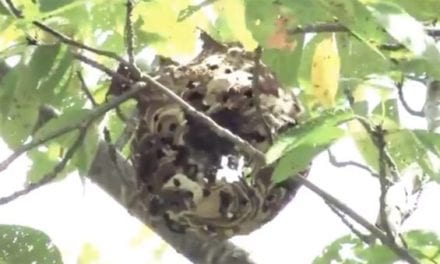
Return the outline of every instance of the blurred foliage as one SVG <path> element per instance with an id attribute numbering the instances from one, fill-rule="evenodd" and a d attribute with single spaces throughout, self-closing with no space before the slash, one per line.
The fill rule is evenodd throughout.
<path id="1" fill-rule="evenodd" d="M 53 244 L 48 236 L 39 230 L 23 226 L 13 225 L 0 225 L 0 263 L 10 264 L 14 264 L 18 263 L 22 264 L 45 263 L 59 264 L 63 263 L 62 260 L 61 255 L 57 247 Z"/>
<path id="2" fill-rule="evenodd" d="M 424 27 L 434 25 L 439 18 L 440 1 L 434 0 L 415 1 L 411 0 L 295 0 L 206 0 L 196 4 L 189 0 L 149 0 L 135 2 L 132 16 L 134 35 L 134 50 L 137 55 L 147 47 L 161 55 L 178 59 L 194 56 L 198 49 L 198 29 L 205 30 L 217 40 L 225 42 L 238 41 L 249 51 L 260 45 L 263 49 L 262 61 L 271 68 L 285 89 L 299 88 L 298 96 L 305 109 L 302 124 L 278 137 L 267 154 L 268 162 L 277 164 L 273 178 L 278 183 L 308 166 L 315 156 L 344 136 L 351 137 L 365 161 L 374 170 L 378 169 L 378 153 L 365 129 L 353 117 L 362 116 L 384 126 L 387 131 L 388 150 L 400 172 L 416 163 L 432 180 L 439 181 L 439 176 L 433 165 L 433 158 L 440 158 L 440 137 L 423 130 L 412 130 L 402 127 L 398 112 L 394 81 L 399 74 L 440 78 L 440 52 L 433 39 L 425 32 Z M 29 140 L 42 138 L 49 133 L 87 117 L 93 110 L 80 88 L 76 72 L 83 72 L 88 87 L 98 103 L 104 103 L 109 80 L 104 74 L 74 60 L 72 51 L 79 52 L 78 48 L 68 47 L 49 33 L 38 28 L 31 22 L 38 20 L 61 33 L 82 43 L 125 56 L 124 34 L 126 0 L 31 1 L 15 0 L 15 4 L 22 12 L 24 19 L 15 19 L 4 1 L 0 1 L 0 135 L 11 149 L 16 149 Z M 125 125 L 111 110 L 105 117 L 98 120 L 89 128 L 85 141 L 59 177 L 76 170 L 85 175 L 94 157 L 99 137 L 98 127 L 109 127 L 111 139 L 117 139 Z M 33 162 L 28 172 L 28 182 L 36 182 L 53 169 L 79 134 L 77 130 L 54 139 L 27 153 Z M 333 243 L 315 263 L 328 263 L 341 258 L 338 252 L 342 244 L 351 244 L 359 259 L 368 260 L 372 263 L 389 263 L 394 257 L 381 246 L 366 247 L 354 238 L 345 237 Z M 434 251 L 428 243 L 439 243 L 431 235 L 414 232 L 408 234 L 410 249 L 428 255 Z M 337 32 L 301 33 L 300 29 L 320 25 L 343 25 Z M 117 63 L 110 58 L 84 53 L 105 66 L 115 70 Z M 49 105 L 57 115 L 42 123 L 41 108 Z M 86 245 L 83 249 L 84 263 L 97 257 L 92 248 Z M 133 106 L 129 103 L 122 105 L 122 112 L 128 116 Z M 350 105 L 347 100 L 347 92 L 353 96 L 354 102 Z"/>
<path id="3" fill-rule="evenodd" d="M 313 264 L 323 264 L 330 263 L 334 261 L 338 263 L 348 263 L 352 264 L 363 263 L 377 263 L 390 264 L 399 261 L 399 258 L 389 249 L 386 246 L 379 244 L 368 245 L 364 243 L 358 238 L 351 235 L 346 235 L 336 240 L 324 249 L 320 256 L 315 259 Z M 418 257 L 421 263 L 437 263 L 440 259 L 440 238 L 438 234 L 422 230 L 413 230 L 403 234 L 405 241 L 413 254 Z"/>
<path id="4" fill-rule="evenodd" d="M 77 264 L 89 264 L 100 263 L 100 254 L 98 249 L 93 246 L 95 245 L 85 242 L 82 246 L 77 260 Z"/>

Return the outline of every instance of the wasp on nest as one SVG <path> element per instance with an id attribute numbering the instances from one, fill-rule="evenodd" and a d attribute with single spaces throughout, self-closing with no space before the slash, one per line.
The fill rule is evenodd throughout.
<path id="1" fill-rule="evenodd" d="M 177 103 L 153 87 L 149 87 L 137 96 L 139 124 L 132 145 L 132 159 L 141 187 L 146 190 L 143 198 L 147 204 L 151 216 L 162 217 L 172 231 L 179 232 L 193 231 L 201 235 L 225 239 L 240 234 L 247 234 L 274 218 L 294 196 L 300 186 L 299 182 L 291 179 L 275 185 L 270 179 L 274 166 L 258 167 L 252 161 L 252 157 L 242 154 L 232 141 L 219 136 L 202 122 L 186 113 Z M 204 43 L 202 52 L 190 62 L 183 65 L 166 59 L 153 74 L 160 82 L 201 112 L 210 117 L 220 125 L 249 142 L 260 151 L 265 152 L 270 145 L 271 136 L 276 135 L 288 128 L 295 126 L 300 107 L 294 95 L 282 88 L 274 76 L 264 64 L 260 63 L 258 77 L 257 94 L 253 85 L 255 54 L 244 50 L 239 44 L 222 45 L 209 37 L 205 32 L 200 35 Z M 129 86 L 120 83 L 117 79 L 113 79 L 108 94 L 119 94 Z M 130 77 L 125 67 L 120 65 L 118 73 Z M 301 174 L 307 175 L 308 169 Z"/>

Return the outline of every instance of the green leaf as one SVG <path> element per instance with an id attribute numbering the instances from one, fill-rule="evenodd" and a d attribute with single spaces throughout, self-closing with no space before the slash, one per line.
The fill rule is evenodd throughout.
<path id="1" fill-rule="evenodd" d="M 282 83 L 284 87 L 291 87 L 298 83 L 297 76 L 298 72 L 303 50 L 302 48 L 304 41 L 304 35 L 301 35 L 296 38 L 295 42 L 297 43 L 293 51 L 276 49 L 265 49 L 263 53 L 262 58 L 263 62 L 268 65 L 271 70 L 274 71 L 276 78 Z"/>
<path id="2" fill-rule="evenodd" d="M 54 65 L 51 70 L 48 74 L 47 77 L 42 80 L 39 86 L 39 90 L 41 102 L 53 105 L 60 105 L 60 97 L 56 96 L 59 91 L 59 86 L 64 84 L 69 73 L 69 69 L 72 67 L 73 59 L 70 52 L 66 47 L 58 57 Z"/>
<path id="3" fill-rule="evenodd" d="M 38 102 L 35 97 L 30 93 L 28 94 L 24 94 L 18 98 L 10 98 L 11 102 L 7 115 L 2 117 L 0 121 L 0 134 L 4 140 L 10 148 L 14 149 L 23 144 L 30 134 L 37 120 L 38 114 Z"/>
<path id="4" fill-rule="evenodd" d="M 355 248 L 355 257 L 364 261 L 359 263 L 394 263 L 400 259 L 387 247 L 382 245 L 377 245 L 367 246 L 363 245 L 365 246 L 359 246 Z"/>
<path id="5" fill-rule="evenodd" d="M 0 113 L 4 119 L 8 114 L 12 103 L 12 98 L 14 98 L 15 87 L 20 79 L 21 73 L 25 68 L 23 64 L 19 64 L 13 68 L 15 69 L 9 69 L 5 76 L 1 79 L 0 86 Z"/>
<path id="6" fill-rule="evenodd" d="M 91 111 L 92 110 L 86 109 L 72 109 L 65 112 L 59 116 L 50 120 L 46 123 L 39 129 L 35 132 L 34 139 L 39 140 L 45 138 L 49 135 L 63 128 L 77 124 L 86 120 Z M 58 139 L 57 138 L 56 142 L 62 142 L 61 144 L 65 146 L 66 141 Z M 71 144 L 72 136 L 69 132 L 69 137 L 68 144 Z M 60 138 L 66 139 L 66 135 Z"/>
<path id="7" fill-rule="evenodd" d="M 422 263 L 438 263 L 440 260 L 440 238 L 438 234 L 424 230 L 413 230 L 404 234 L 405 242 L 406 242 L 411 253 L 412 253 L 420 259 Z"/>
<path id="8" fill-rule="evenodd" d="M 338 22 L 342 24 L 378 54 L 385 57 L 379 49 L 379 45 L 383 43 L 387 43 L 389 39 L 388 34 L 376 23 L 375 19 L 365 6 L 356 0 L 336 0 L 332 1 L 322 0 L 318 0 L 319 4 L 331 14 L 338 18 Z"/>
<path id="9" fill-rule="evenodd" d="M 400 123 L 399 113 L 398 110 L 397 99 L 394 98 L 381 101 L 381 103 L 373 110 L 373 114 L 378 115 L 376 116 L 381 117 L 382 125 L 385 129 L 388 129 L 397 127 Z"/>
<path id="10" fill-rule="evenodd" d="M 341 263 L 359 264 L 368 263 L 389 263 L 393 263 L 399 259 L 390 249 L 385 246 L 377 244 L 371 245 L 367 245 L 357 238 L 351 235 L 346 235 L 336 240 L 326 247 L 321 255 L 314 260 L 313 264 L 324 264 L 336 262 Z"/>
<path id="11" fill-rule="evenodd" d="M 42 80 L 49 74 L 60 49 L 60 46 L 40 46 L 30 51 L 30 59 L 22 58 L 21 63 L 9 71 L 10 79 L 6 77 L 6 81 L 1 83 L 12 85 L 3 92 L 0 92 L 0 102 L 5 103 L 2 106 L 2 113 L 0 129 L 0 133 L 5 141 L 11 148 L 15 148 L 23 143 L 29 136 L 37 120 L 41 100 L 39 86 Z M 26 76 L 24 79 L 22 76 Z"/>
<path id="12" fill-rule="evenodd" d="M 360 123 L 357 121 L 351 121 L 348 125 L 348 129 L 355 144 L 357 149 L 362 156 L 368 166 L 369 165 L 373 170 L 377 171 L 379 170 L 378 157 L 378 152 L 377 148 L 372 141 L 370 136 Z"/>
<path id="13" fill-rule="evenodd" d="M 214 1 L 212 6 L 219 16 L 215 22 L 215 26 L 214 31 L 217 31 L 220 36 L 219 40 L 232 41 L 238 41 L 243 44 L 244 48 L 250 50 L 255 49 L 257 45 L 253 37 L 251 32 L 247 26 L 246 22 L 245 11 L 245 1 L 227 0 L 220 1 Z"/>
<path id="14" fill-rule="evenodd" d="M 58 144 L 51 143 L 53 144 L 48 144 L 46 148 L 41 147 L 37 149 L 34 149 L 28 152 L 28 156 L 31 160 L 32 164 L 27 174 L 27 183 L 34 183 L 40 181 L 43 177 L 52 172 L 54 168 L 60 161 L 62 157 L 64 151 L 62 147 Z M 69 172 L 66 169 L 61 172 L 57 174 L 57 178 L 63 178 Z"/>
<path id="15" fill-rule="evenodd" d="M 316 146 L 324 145 L 333 141 L 338 132 L 335 131 L 340 129 L 337 126 L 351 119 L 353 116 L 351 111 L 343 110 L 330 110 L 320 114 L 320 116 L 307 121 L 289 130 L 278 137 L 267 152 L 266 157 L 268 163 L 272 163 L 297 147 L 301 145 L 312 145 L 312 147 L 316 140 Z M 325 133 L 329 132 L 329 134 Z"/>
<path id="16" fill-rule="evenodd" d="M 258 0 L 244 0 L 245 6 L 245 15 L 247 28 L 251 31 L 253 36 L 263 47 L 267 47 L 267 42 L 268 38 L 276 29 L 276 23 L 277 19 L 280 14 L 277 9 L 277 6 L 272 1 Z M 286 10 L 286 12 L 293 12 L 290 10 Z"/>
<path id="17" fill-rule="evenodd" d="M 389 119 L 383 116 L 374 115 L 369 118 L 377 121 L 374 123 L 381 123 L 385 125 L 385 129 L 388 129 L 385 135 L 385 139 L 387 143 L 387 150 L 396 165 L 399 172 L 403 172 L 406 168 L 415 163 L 428 175 L 434 180 L 439 181 L 439 173 L 434 169 L 435 165 L 432 161 L 427 152 L 427 145 L 431 144 L 430 148 L 434 148 L 433 144 L 427 135 L 417 130 L 414 131 L 405 129 L 399 129 L 396 123 Z M 349 123 L 349 128 L 358 150 L 368 165 L 372 167 L 377 172 L 379 168 L 378 157 L 378 149 L 371 140 L 371 136 L 365 130 L 357 121 L 354 121 Z M 437 141 L 439 140 L 433 136 L 432 140 Z"/>
<path id="18" fill-rule="evenodd" d="M 365 244 L 356 237 L 350 235 L 346 235 L 336 240 L 324 249 L 322 254 L 314 260 L 313 264 L 324 264 L 336 262 L 341 263 L 394 263 L 399 260 L 398 256 L 385 246 L 377 244 L 369 245 Z M 404 234 L 405 241 L 408 246 L 409 251 L 422 263 L 437 263 L 440 259 L 440 240 L 437 234 L 424 230 L 413 230 Z M 349 249 L 352 254 L 347 254 L 347 249 Z M 345 247 L 345 254 L 341 251 Z"/>
<path id="19" fill-rule="evenodd" d="M 278 183 L 283 181 L 290 177 L 294 177 L 297 173 L 302 171 L 308 167 L 315 156 L 316 156 L 321 152 L 326 149 L 335 141 L 344 135 L 344 133 L 342 129 L 335 127 L 324 127 L 314 130 L 313 132 L 299 143 L 280 159 L 276 166 L 272 176 L 273 182 Z"/>
<path id="20" fill-rule="evenodd" d="M 440 157 L 440 135 L 436 133 L 434 133 L 424 130 L 413 130 L 414 135 L 418 138 L 423 145 L 432 152 L 439 157 Z"/>
<path id="21" fill-rule="evenodd" d="M 58 163 L 68 148 L 70 148 L 79 135 L 78 129 L 75 129 L 50 141 L 43 150 L 35 150 L 30 153 L 30 157 L 34 162 L 28 174 L 28 180 L 33 181 L 38 180 L 47 173 L 52 171 L 53 167 Z M 81 175 L 86 174 L 95 156 L 99 140 L 98 130 L 96 125 L 92 124 L 89 127 L 85 138 L 70 161 L 65 170 L 58 176 L 62 177 L 73 168 L 77 169 Z M 69 109 L 59 116 L 45 123 L 41 128 L 37 130 L 34 136 L 34 140 L 44 139 L 49 135 L 66 127 L 79 126 L 79 124 L 87 120 L 92 110 L 86 109 Z"/>
<path id="22" fill-rule="evenodd" d="M 47 77 L 54 64 L 56 60 L 57 56 L 61 49 L 61 45 L 52 45 L 50 46 L 38 46 L 33 53 L 31 59 L 28 64 L 29 71 L 30 76 L 26 76 L 30 79 L 32 79 L 34 85 L 27 87 L 22 88 L 26 90 L 33 89 L 37 89 L 38 83 L 42 78 Z M 31 85 L 31 83 L 28 84 Z"/>
<path id="23" fill-rule="evenodd" d="M 396 165 L 399 171 L 401 172 L 410 165 L 415 162 L 422 168 L 424 172 L 431 176 L 434 179 L 439 180 L 438 174 L 434 170 L 431 162 L 427 154 L 427 150 L 423 144 L 411 130 L 402 129 L 395 132 L 391 132 L 385 137 L 386 143 L 387 141 L 388 150 Z"/>
<path id="24" fill-rule="evenodd" d="M 398 5 L 411 15 L 415 17 L 420 21 L 430 21 L 428 20 L 434 21 L 440 17 L 440 13 L 437 11 L 440 10 L 440 2 L 437 0 L 425 0 L 421 1 L 407 0 L 387 0 L 387 2 L 392 3 Z M 374 3 L 380 3 L 384 1 L 380 0 L 362 0 L 362 2 L 369 3 L 373 2 Z"/>
<path id="25" fill-rule="evenodd" d="M 230 26 L 227 19 L 231 16 L 224 15 L 226 14 L 221 13 L 216 19 L 214 23 L 215 24 L 212 24 L 208 25 L 207 31 L 211 37 L 218 41 L 223 43 L 228 42 L 232 42 L 237 40 L 231 28 L 231 24 Z"/>
<path id="26" fill-rule="evenodd" d="M 363 42 L 349 33 L 336 33 L 338 49 L 341 61 L 341 76 L 345 78 L 358 78 L 360 82 L 366 76 L 372 74 L 382 74 L 390 70 L 391 66 L 390 60 L 388 60 L 373 50 Z"/>
<path id="27" fill-rule="evenodd" d="M 3 15 L 11 15 L 11 14 L 7 8 L 6 7 L 4 3 L 0 1 L 0 14 Z"/>
<path id="28" fill-rule="evenodd" d="M 29 156 L 33 162 L 31 168 L 28 172 L 28 182 L 34 182 L 39 180 L 48 173 L 52 171 L 55 166 L 59 163 L 64 156 L 66 152 L 76 140 L 79 134 L 77 128 L 46 143 L 45 147 L 30 151 Z M 96 153 L 99 140 L 98 131 L 96 125 L 92 124 L 88 128 L 85 138 L 63 171 L 57 175 L 57 178 L 62 178 L 73 169 L 77 169 L 80 175 L 85 175 L 94 159 Z M 59 116 L 50 120 L 37 130 L 34 136 L 35 140 L 46 138 L 47 136 L 68 126 L 76 126 L 87 119 L 91 111 L 87 109 L 72 109 Z"/>
<path id="29" fill-rule="evenodd" d="M 48 236 L 42 232 L 35 229 L 23 226 L 13 225 L 0 225 L 0 263 L 2 262 L 8 264 L 18 264 L 16 263 L 24 264 L 41 263 L 62 264 L 62 257 L 57 247 L 52 242 Z"/>
<path id="30" fill-rule="evenodd" d="M 40 0 L 38 1 L 39 7 L 41 12 L 47 12 L 62 8 L 66 6 L 74 4 L 76 2 L 83 2 L 80 0 L 73 0 L 75 1 L 69 0 Z"/>
<path id="31" fill-rule="evenodd" d="M 294 36 L 288 32 L 298 26 L 321 21 L 331 20 L 331 16 L 314 1 L 304 0 L 298 0 L 294 1 L 286 0 L 273 1 L 257 0 L 245 0 L 246 13 L 245 14 L 247 28 L 251 31 L 253 36 L 263 47 L 272 48 L 288 49 L 291 44 L 295 43 Z"/>
<path id="32" fill-rule="evenodd" d="M 419 142 L 426 150 L 430 151 L 430 153 L 426 153 L 427 157 L 426 157 L 428 165 L 432 165 L 432 172 L 430 173 L 431 179 L 435 181 L 440 182 L 440 172 L 438 171 L 440 162 L 440 135 L 436 133 L 432 133 L 425 130 L 412 130 L 412 132 Z"/>
<path id="33" fill-rule="evenodd" d="M 332 262 L 333 261 L 341 262 L 344 260 L 343 259 L 340 253 L 343 245 L 355 245 L 360 243 L 359 239 L 358 238 L 351 235 L 347 235 L 338 239 L 333 242 L 322 251 L 321 255 L 316 258 L 313 262 L 313 264 L 327 264 Z"/>
<path id="34" fill-rule="evenodd" d="M 381 1 L 380 3 L 372 4 L 368 5 L 370 11 L 381 26 L 395 39 L 413 53 L 415 57 L 422 58 L 427 62 L 430 67 L 427 67 L 428 73 L 431 77 L 435 77 L 440 78 L 440 70 L 438 66 L 440 62 L 440 52 L 436 46 L 434 39 L 430 37 L 425 33 L 423 24 L 417 21 L 398 6 L 394 4 Z"/>
<path id="35" fill-rule="evenodd" d="M 88 129 L 86 136 L 80 147 L 77 150 L 72 160 L 72 163 L 78 171 L 81 176 L 85 175 L 87 174 L 92 163 L 95 157 L 96 152 L 98 147 L 99 139 L 99 135 L 98 130 L 96 125 L 91 125 Z"/>

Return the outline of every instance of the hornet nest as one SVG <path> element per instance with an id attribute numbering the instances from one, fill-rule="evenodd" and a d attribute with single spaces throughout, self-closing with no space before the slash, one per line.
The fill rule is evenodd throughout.
<path id="1" fill-rule="evenodd" d="M 298 181 L 291 179 L 275 185 L 270 180 L 274 165 L 264 167 L 256 166 L 251 157 L 244 154 L 229 140 L 219 136 L 202 122 L 185 112 L 179 105 L 149 83 L 149 86 L 136 97 L 139 122 L 132 145 L 131 157 L 137 174 L 140 189 L 144 190 L 142 197 L 147 205 L 151 216 L 161 217 L 172 231 L 179 232 L 194 231 L 201 235 L 225 239 L 240 234 L 247 234 L 274 218 L 293 197 L 301 185 Z M 222 45 L 202 32 L 201 37 L 204 42 L 202 51 L 192 62 L 182 65 L 165 58 L 152 76 L 201 112 L 209 116 L 219 124 L 249 142 L 260 151 L 265 152 L 270 145 L 271 134 L 275 135 L 295 125 L 300 108 L 295 96 L 282 88 L 274 76 L 264 64 L 260 63 L 257 88 L 260 91 L 256 94 L 252 84 L 255 61 L 254 53 L 246 51 L 238 44 Z M 109 94 L 118 95 L 130 86 L 114 78 L 110 87 Z M 130 78 L 130 74 L 126 67 L 120 65 L 117 72 Z M 301 173 L 307 177 L 308 169 Z"/>

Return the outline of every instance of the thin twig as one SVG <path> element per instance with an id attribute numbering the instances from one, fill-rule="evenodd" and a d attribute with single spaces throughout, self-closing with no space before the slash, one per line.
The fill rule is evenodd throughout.
<path id="1" fill-rule="evenodd" d="M 24 18 L 21 11 L 17 8 L 15 6 L 12 2 L 11 0 L 5 0 L 10 10 L 15 17 L 20 18 Z"/>
<path id="2" fill-rule="evenodd" d="M 151 83 L 163 93 L 168 96 L 183 108 L 187 113 L 201 122 L 205 124 L 214 132 L 218 135 L 227 139 L 234 143 L 238 146 L 244 151 L 256 157 L 261 160 L 265 161 L 265 155 L 260 151 L 254 147 L 248 142 L 233 133 L 232 132 L 216 123 L 213 119 L 203 113 L 196 110 L 193 106 L 189 104 L 183 99 L 168 88 L 156 80 L 156 78 L 146 74 L 142 74 L 141 80 L 147 83 Z M 74 57 L 94 67 L 103 71 L 113 77 L 115 77 L 125 82 L 130 82 L 129 79 L 94 61 L 80 54 L 74 54 Z"/>
<path id="3" fill-rule="evenodd" d="M 87 98 L 91 103 L 93 107 L 96 107 L 98 105 L 95 100 L 93 96 L 87 86 L 84 79 L 82 74 L 80 70 L 78 70 L 77 73 L 78 79 L 79 79 L 81 84 L 80 87 L 82 91 L 83 91 Z"/>
<path id="4" fill-rule="evenodd" d="M 343 167 L 352 166 L 359 168 L 366 171 L 373 176 L 378 178 L 380 176 L 379 175 L 366 165 L 353 161 L 338 161 L 329 148 L 327 151 L 329 159 L 329 162 L 334 166 L 339 168 Z"/>
<path id="5" fill-rule="evenodd" d="M 79 128 L 84 121 L 93 121 L 112 109 L 131 98 L 145 88 L 145 83 L 138 82 L 132 85 L 131 89 L 124 93 L 119 96 L 113 98 L 109 102 L 98 107 L 91 112 L 85 119 L 75 123 L 71 123 L 58 130 L 52 132 L 47 135 L 43 138 L 35 138 L 30 142 L 21 146 L 15 151 L 10 156 L 0 163 L 0 172 L 4 170 L 17 158 L 24 153 L 35 147 L 36 147 L 60 136 L 64 134 Z"/>
<path id="6" fill-rule="evenodd" d="M 379 161 L 379 181 L 380 185 L 379 210 L 380 227 L 384 230 L 387 238 L 387 242 L 394 247 L 401 248 L 397 243 L 388 221 L 388 216 L 386 210 L 387 205 L 386 202 L 386 197 L 388 190 L 389 186 L 389 182 L 387 180 L 387 172 L 389 172 L 393 178 L 393 180 L 398 180 L 399 178 L 397 167 L 389 154 L 386 149 L 386 145 L 385 136 L 386 132 L 382 126 L 373 126 L 368 123 L 364 118 L 359 117 L 358 120 L 364 127 L 367 131 L 379 152 L 378 163 Z M 404 259 L 411 263 L 409 259 L 406 258 Z M 404 243 L 403 239 L 401 243 Z M 386 242 L 380 240 L 384 243 Z"/>
<path id="7" fill-rule="evenodd" d="M 288 33 L 292 35 L 297 34 L 313 33 L 338 32 L 350 32 L 350 30 L 343 25 L 339 23 L 335 22 L 323 22 L 321 23 L 314 24 L 308 25 L 302 25 L 298 26 L 295 28 L 288 30 Z M 426 27 L 424 29 L 426 34 L 433 37 L 437 37 L 440 36 L 440 28 Z"/>
<path id="8" fill-rule="evenodd" d="M 257 149 L 248 142 L 240 137 L 236 135 L 229 130 L 223 127 L 218 124 L 211 118 L 205 114 L 196 110 L 193 106 L 188 103 L 183 99 L 168 88 L 156 80 L 152 77 L 146 74 L 141 76 L 141 80 L 153 84 L 156 88 L 169 97 L 186 111 L 190 115 L 199 121 L 206 125 L 214 132 L 219 136 L 225 138 L 229 140 L 246 152 L 252 156 L 262 161 L 265 161 L 265 157 L 264 153 Z"/>
<path id="9" fill-rule="evenodd" d="M 263 114 L 261 107 L 260 96 L 261 92 L 260 91 L 260 84 L 259 80 L 260 76 L 260 62 L 262 54 L 262 50 L 261 46 L 258 46 L 255 51 L 254 65 L 253 72 L 252 86 L 252 90 L 254 94 L 253 99 L 257 112 L 260 117 L 269 140 L 269 142 L 272 146 L 273 142 L 273 137 L 272 132 L 268 124 L 266 119 Z"/>
<path id="10" fill-rule="evenodd" d="M 134 40 L 133 23 L 132 18 L 133 4 L 132 0 L 127 0 L 126 3 L 126 13 L 125 34 L 125 42 L 127 49 L 128 61 L 132 66 L 134 63 L 134 49 L 133 44 Z"/>
<path id="11" fill-rule="evenodd" d="M 415 110 L 412 109 L 407 102 L 404 97 L 403 90 L 403 85 L 405 80 L 405 76 L 402 74 L 401 80 L 395 83 L 398 93 L 398 95 L 399 99 L 403 106 L 406 111 L 412 115 L 420 117 L 424 117 L 425 115 L 423 111 L 419 111 Z"/>
<path id="12" fill-rule="evenodd" d="M 122 111 L 120 107 L 117 107 L 115 110 L 115 112 L 118 118 L 124 123 L 125 123 L 129 120 L 128 119 Z"/>
<path id="13" fill-rule="evenodd" d="M 83 142 L 86 135 L 88 127 L 91 125 L 92 121 L 88 121 L 80 126 L 79 131 L 79 135 L 75 141 L 68 150 L 62 160 L 56 165 L 52 171 L 47 174 L 38 181 L 30 184 L 21 190 L 17 191 L 10 195 L 5 197 L 0 198 L 0 205 L 3 205 L 31 192 L 32 191 L 50 182 L 55 179 L 58 174 L 63 171 L 63 170 L 69 161 Z"/>
<path id="14" fill-rule="evenodd" d="M 109 51 L 102 50 L 91 47 L 77 41 L 76 41 L 69 37 L 39 21 L 32 21 L 32 24 L 44 31 L 50 34 L 56 38 L 63 43 L 68 44 L 66 45 L 77 47 L 94 53 L 99 55 L 108 57 L 116 60 L 126 66 L 135 73 L 138 70 L 130 64 L 116 53 Z M 6 0 L 7 4 L 14 15 L 18 18 L 24 18 L 21 11 L 13 4 L 11 0 Z"/>
<path id="15" fill-rule="evenodd" d="M 122 82 L 128 83 L 129 84 L 134 82 L 130 79 L 101 64 L 96 61 L 89 58 L 81 54 L 77 53 L 73 53 L 73 57 L 95 68 L 100 70 L 108 75 L 117 79 Z"/>
<path id="16" fill-rule="evenodd" d="M 371 237 L 368 235 L 363 234 L 360 230 L 357 230 L 354 226 L 346 217 L 346 215 L 339 210 L 334 206 L 330 204 L 330 203 L 326 201 L 326 203 L 329 207 L 340 219 L 350 230 L 353 234 L 354 234 L 362 241 L 367 244 L 372 244 Z"/>
<path id="17" fill-rule="evenodd" d="M 190 5 L 184 9 L 179 12 L 178 16 L 177 21 L 180 22 L 186 19 L 198 11 L 205 6 L 209 5 L 213 3 L 218 0 L 205 0 L 195 5 Z"/>
<path id="18" fill-rule="evenodd" d="M 128 62 L 114 52 L 97 49 L 76 41 L 57 31 L 46 25 L 45 24 L 38 21 L 33 21 L 32 23 L 39 28 L 55 37 L 63 43 L 68 44 L 66 45 L 77 47 L 82 49 L 87 50 L 96 54 L 107 57 L 112 58 L 125 65 L 131 68 L 129 69 L 133 69 L 132 68 Z"/>
<path id="19" fill-rule="evenodd" d="M 385 130 L 384 132 L 381 126 L 377 126 L 376 129 L 371 136 L 376 138 L 376 145 L 378 149 L 379 153 L 378 161 L 379 163 L 379 177 L 380 189 L 381 191 L 379 200 L 380 202 L 379 214 L 380 220 L 380 226 L 384 229 L 387 236 L 391 243 L 395 243 L 395 238 L 388 221 L 388 216 L 386 212 L 386 208 L 387 206 L 386 201 L 386 197 L 388 190 L 388 185 L 386 181 L 387 175 L 387 165 L 385 159 L 385 153 L 386 143 L 384 137 Z"/>
<path id="20" fill-rule="evenodd" d="M 370 137 L 372 141 L 375 145 L 377 147 L 381 146 L 382 142 L 379 142 L 377 136 L 377 131 L 378 127 L 370 123 L 370 120 L 362 116 L 361 116 L 356 115 L 355 118 L 364 128 L 370 136 Z M 396 165 L 388 152 L 384 148 L 384 161 L 386 164 L 392 177 L 393 182 L 394 181 L 400 179 L 400 176 L 397 169 L 397 165 Z M 388 183 L 391 183 L 391 180 L 387 180 Z M 382 133 L 386 133 L 385 129 Z"/>
<path id="21" fill-rule="evenodd" d="M 397 167 L 391 157 L 386 150 L 385 133 L 387 132 L 380 126 L 373 126 L 366 118 L 358 116 L 357 119 L 367 132 L 379 152 L 378 162 L 379 166 L 379 179 L 380 187 L 381 191 L 379 199 L 380 204 L 379 213 L 380 222 L 381 226 L 384 230 L 391 242 L 391 243 L 395 243 L 395 239 L 390 227 L 387 219 L 386 208 L 386 196 L 388 189 L 390 185 L 390 182 L 387 176 L 387 172 L 389 172 L 393 178 L 393 180 L 397 180 L 400 178 L 397 171 Z"/>
<path id="22" fill-rule="evenodd" d="M 313 33 L 334 32 L 349 32 L 349 31 L 346 27 L 341 24 L 337 23 L 318 23 L 320 24 L 298 26 L 294 29 L 288 30 L 288 33 L 292 35 L 296 34 Z"/>
<path id="23" fill-rule="evenodd" d="M 407 261 L 411 264 L 420 264 L 406 249 L 401 247 L 389 240 L 387 236 L 378 228 L 369 222 L 364 218 L 357 213 L 352 209 L 337 199 L 314 184 L 304 177 L 298 174 L 297 179 L 301 181 L 303 185 L 312 191 L 323 199 L 327 202 L 334 206 L 339 210 L 349 216 L 355 221 L 361 225 L 365 228 L 374 236 L 381 240 L 381 242 L 387 246 L 397 255 L 401 258 Z"/>

